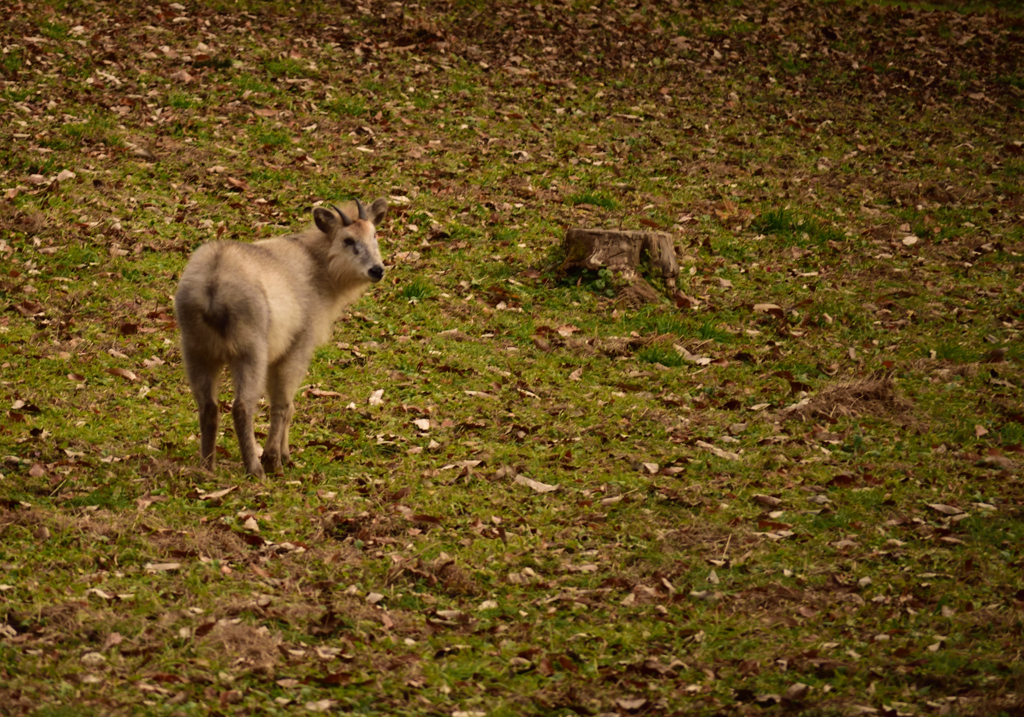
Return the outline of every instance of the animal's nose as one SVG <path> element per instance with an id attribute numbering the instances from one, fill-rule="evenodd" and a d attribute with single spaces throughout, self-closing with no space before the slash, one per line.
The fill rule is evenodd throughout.
<path id="1" fill-rule="evenodd" d="M 385 270 L 382 265 L 376 265 L 369 269 L 368 273 L 370 278 L 374 282 L 378 282 L 383 278 Z"/>

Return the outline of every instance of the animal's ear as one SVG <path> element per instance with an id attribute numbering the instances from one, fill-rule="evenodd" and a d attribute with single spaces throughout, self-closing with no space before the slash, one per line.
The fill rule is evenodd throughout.
<path id="1" fill-rule="evenodd" d="M 384 218 L 387 211 L 387 201 L 383 196 L 374 201 L 369 210 L 369 219 L 377 227 Z"/>
<path id="2" fill-rule="evenodd" d="M 314 208 L 314 219 L 317 227 L 326 234 L 330 234 L 338 220 L 337 215 L 330 211 L 321 207 Z"/>

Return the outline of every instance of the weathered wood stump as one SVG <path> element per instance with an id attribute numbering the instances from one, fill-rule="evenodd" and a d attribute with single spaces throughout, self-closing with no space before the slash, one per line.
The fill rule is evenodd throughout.
<path id="1" fill-rule="evenodd" d="M 666 232 L 609 230 L 586 228 L 572 228 L 567 231 L 563 241 L 566 257 L 561 266 L 562 271 L 577 268 L 596 270 L 604 268 L 619 273 L 626 279 L 634 278 L 643 255 L 647 254 L 652 266 L 660 271 L 668 288 L 674 288 L 679 271 L 675 253 L 673 236 Z"/>

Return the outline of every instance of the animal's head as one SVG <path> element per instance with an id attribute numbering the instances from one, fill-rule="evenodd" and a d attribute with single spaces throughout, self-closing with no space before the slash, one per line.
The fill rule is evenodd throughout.
<path id="1" fill-rule="evenodd" d="M 387 201 L 382 197 L 375 200 L 368 210 L 359 200 L 355 201 L 356 216 L 351 216 L 351 210 L 347 213 L 332 205 L 334 211 L 321 207 L 314 208 L 314 218 L 316 225 L 324 234 L 329 245 L 328 254 L 332 274 L 340 281 L 353 281 L 378 282 L 383 278 L 384 268 L 376 236 L 376 228 L 383 219 L 387 210 Z"/>

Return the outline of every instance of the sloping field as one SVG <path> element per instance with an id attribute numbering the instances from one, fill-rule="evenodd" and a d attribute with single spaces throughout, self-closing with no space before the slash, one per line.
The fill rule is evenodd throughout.
<path id="1" fill-rule="evenodd" d="M 44 0 L 7 7 L 0 33 L 0 714 L 52 715 L 230 715 L 323 712 L 384 715 L 1015 714 L 1024 709 L 1024 485 L 1024 344 L 1024 22 L 1011 2 L 959 10 L 836 2 L 683 2 L 159 3 Z M 196 413 L 183 373 L 171 296 L 190 252 L 213 238 L 253 241 L 304 227 L 320 203 L 385 196 L 391 208 L 379 232 L 388 271 L 317 353 L 299 396 L 291 437 L 293 465 L 263 480 L 245 479 L 227 414 L 216 473 L 199 470 Z M 637 280 L 607 271 L 561 270 L 568 227 L 671 231 L 681 272 L 676 287 L 643 266 Z"/>

